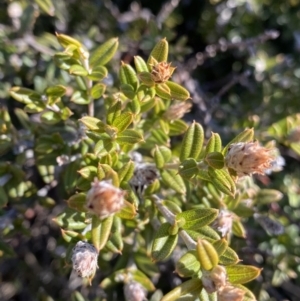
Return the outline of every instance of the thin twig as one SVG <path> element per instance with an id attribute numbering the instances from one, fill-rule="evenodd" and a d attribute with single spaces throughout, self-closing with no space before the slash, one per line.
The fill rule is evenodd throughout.
<path id="1" fill-rule="evenodd" d="M 206 46 L 205 50 L 206 51 L 197 53 L 193 63 L 197 65 L 202 65 L 205 60 L 210 57 L 215 57 L 216 53 L 221 51 L 224 52 L 230 49 L 240 48 L 244 48 L 257 44 L 263 43 L 268 40 L 278 38 L 279 34 L 279 32 L 275 30 L 269 30 L 255 37 L 246 39 L 241 41 L 235 42 L 226 41 L 225 39 L 220 39 L 218 43 Z"/>
<path id="2" fill-rule="evenodd" d="M 162 24 L 174 10 L 179 4 L 180 2 L 180 0 L 171 0 L 167 2 L 162 6 L 162 7 L 158 14 L 156 20 L 159 28 Z"/>

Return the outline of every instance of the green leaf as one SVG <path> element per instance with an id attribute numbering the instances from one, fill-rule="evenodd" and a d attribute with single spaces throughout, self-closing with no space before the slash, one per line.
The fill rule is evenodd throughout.
<path id="1" fill-rule="evenodd" d="M 152 257 L 154 261 L 161 261 L 169 257 L 173 251 L 177 244 L 178 236 L 179 235 L 171 235 L 169 234 L 169 230 L 172 226 L 168 223 L 163 223 L 157 231 L 154 238 L 152 248 Z"/>
<path id="2" fill-rule="evenodd" d="M 67 202 L 69 207 L 76 210 L 80 212 L 87 212 L 86 203 L 86 194 L 84 193 L 79 193 L 70 197 Z"/>
<path id="3" fill-rule="evenodd" d="M 115 103 L 108 108 L 107 113 L 106 120 L 109 125 L 111 125 L 113 123 L 114 119 L 118 117 L 121 113 L 122 103 L 121 101 L 116 101 Z"/>
<path id="4" fill-rule="evenodd" d="M 197 158 L 201 152 L 203 144 L 204 136 L 204 132 L 202 126 L 194 121 L 189 127 L 187 131 L 184 136 L 181 149 L 180 156 L 180 160 L 183 161 L 188 158 L 192 158 L 197 159 Z"/>
<path id="5" fill-rule="evenodd" d="M 79 61 L 68 54 L 64 53 L 56 53 L 54 56 L 54 61 L 57 66 L 63 70 L 69 70 L 72 65 L 75 65 L 79 63 Z"/>
<path id="6" fill-rule="evenodd" d="M 203 288 L 199 296 L 199 301 L 218 301 L 218 299 L 217 292 L 215 292 L 210 294 L 206 293 L 208 292 L 204 289 Z M 244 299 L 243 301 L 245 301 Z"/>
<path id="7" fill-rule="evenodd" d="M 85 91 L 78 90 L 74 92 L 71 97 L 71 101 L 77 104 L 82 105 L 86 105 L 90 103 L 91 101 L 88 96 L 86 91 Z"/>
<path id="8" fill-rule="evenodd" d="M 100 138 L 100 139 L 96 144 L 94 148 L 94 153 L 98 156 L 102 156 L 102 157 L 107 155 L 112 152 L 115 151 L 116 147 L 115 143 L 110 139 L 103 137 L 104 138 Z"/>
<path id="9" fill-rule="evenodd" d="M 195 293 L 199 295 L 202 289 L 202 281 L 199 279 L 191 279 L 187 281 L 186 281 L 178 286 L 174 289 L 165 295 L 161 300 L 162 301 L 175 301 L 179 300 L 180 297 L 185 295 L 188 294 L 193 294 L 194 291 Z M 192 299 L 195 300 L 197 299 Z"/>
<path id="10" fill-rule="evenodd" d="M 227 276 L 228 274 L 228 280 L 233 284 L 243 284 L 251 281 L 258 277 L 260 274 L 262 269 L 260 269 L 256 267 L 248 265 L 233 265 L 229 266 L 226 266 Z"/>
<path id="11" fill-rule="evenodd" d="M 131 99 L 131 100 L 135 98 L 136 93 L 134 88 L 132 88 L 134 87 L 128 84 L 122 84 L 120 88 L 122 93 L 129 99 Z"/>
<path id="12" fill-rule="evenodd" d="M 80 230 L 85 228 L 86 227 L 85 218 L 85 213 L 79 212 L 69 208 L 65 209 L 64 210 L 64 211 L 55 218 L 52 220 L 62 228 L 65 228 L 73 230 Z"/>
<path id="13" fill-rule="evenodd" d="M 81 168 L 78 172 L 84 179 L 93 180 L 97 175 L 97 167 L 93 166 L 88 166 Z"/>
<path id="14" fill-rule="evenodd" d="M 182 227 L 184 229 L 192 230 L 196 231 L 204 226 L 208 225 L 209 224 L 213 221 L 214 221 L 217 216 L 219 211 L 216 209 L 211 208 L 207 209 L 205 208 L 202 208 L 198 209 L 194 209 L 185 211 L 180 213 L 176 215 L 176 219 L 178 222 L 181 218 L 182 219 L 186 220 Z"/>
<path id="15" fill-rule="evenodd" d="M 214 247 L 211 243 L 207 241 L 202 239 L 198 239 L 197 243 L 197 247 L 196 249 L 201 268 L 208 271 L 217 266 L 219 259 L 218 253 Z"/>
<path id="16" fill-rule="evenodd" d="M 119 178 L 121 183 L 124 181 L 124 182 L 128 182 L 132 177 L 134 172 L 135 165 L 133 161 L 130 160 L 130 161 L 123 165 L 121 169 L 119 170 L 118 171 Z"/>
<path id="17" fill-rule="evenodd" d="M 197 177 L 202 180 L 207 181 L 211 182 L 209 181 L 211 181 L 211 177 L 210 177 L 208 172 L 207 170 L 199 169 L 198 172 Z"/>
<path id="18" fill-rule="evenodd" d="M 163 168 L 166 163 L 169 162 L 172 156 L 172 152 L 168 147 L 162 146 L 156 146 L 155 150 L 154 151 L 154 160 L 156 164 L 157 168 Z"/>
<path id="19" fill-rule="evenodd" d="M 182 120 L 178 119 L 173 121 L 169 124 L 169 136 L 175 136 L 180 135 L 186 132 L 188 128 L 188 125 Z"/>
<path id="20" fill-rule="evenodd" d="M 163 99 L 170 100 L 171 100 L 171 95 L 170 88 L 165 84 L 167 83 L 163 83 L 155 85 L 155 91 L 157 95 Z"/>
<path id="21" fill-rule="evenodd" d="M 77 40 L 67 35 L 63 34 L 56 33 L 56 36 L 60 44 L 65 48 L 66 48 L 71 45 L 76 47 L 77 48 L 81 48 L 82 46 L 82 44 Z"/>
<path id="22" fill-rule="evenodd" d="M 113 220 L 113 216 L 108 217 L 102 220 L 97 217 L 98 216 L 93 215 L 92 220 L 92 227 L 91 232 L 92 238 L 92 242 L 95 247 L 98 251 L 104 248 L 104 247 L 108 240 L 111 231 Z"/>
<path id="23" fill-rule="evenodd" d="M 146 251 L 147 250 L 139 249 L 139 251 L 133 253 L 134 261 L 136 264 L 139 270 L 140 270 L 150 277 L 157 277 L 159 274 L 159 269 L 157 265 L 151 261 L 151 259 L 146 252 Z"/>
<path id="24" fill-rule="evenodd" d="M 33 102 L 41 102 L 41 95 L 36 92 L 33 90 L 25 88 L 19 87 L 12 87 L 10 90 L 10 95 L 16 100 L 27 105 L 32 103 Z"/>
<path id="25" fill-rule="evenodd" d="M 138 77 L 143 84 L 149 87 L 153 87 L 155 84 L 155 82 L 153 81 L 151 73 L 147 71 L 143 71 L 145 72 L 140 72 L 138 75 Z"/>
<path id="26" fill-rule="evenodd" d="M 190 250 L 181 257 L 176 263 L 176 274 L 177 272 L 180 277 L 191 277 L 198 273 L 200 269 L 200 263 L 198 259 L 197 252 L 194 250 Z"/>
<path id="27" fill-rule="evenodd" d="M 122 226 L 121 220 L 118 216 L 114 216 L 113 221 L 112 227 L 110 233 L 109 239 L 106 244 L 106 248 L 112 252 L 121 254 L 124 246 L 123 239 L 121 234 L 121 230 Z"/>
<path id="28" fill-rule="evenodd" d="M 161 176 L 164 183 L 170 188 L 181 194 L 185 194 L 186 192 L 186 187 L 184 182 L 180 175 L 174 170 L 168 170 L 166 169 L 161 172 Z"/>
<path id="29" fill-rule="evenodd" d="M 148 68 L 146 63 L 142 57 L 138 56 L 134 56 L 134 62 L 136 70 L 138 73 L 143 72 L 148 72 Z"/>
<path id="30" fill-rule="evenodd" d="M 106 64 L 112 59 L 116 52 L 118 47 L 119 41 L 118 43 L 118 38 L 112 38 L 107 41 L 101 45 L 93 51 L 90 57 L 90 66 L 94 67 L 98 67 L 100 65 L 104 65 Z"/>
<path id="31" fill-rule="evenodd" d="M 162 39 L 154 46 L 154 47 L 149 56 L 149 58 L 147 62 L 148 66 L 151 62 L 151 58 L 153 58 L 158 62 L 167 62 L 168 57 L 168 53 L 169 49 L 167 41 L 166 38 Z"/>
<path id="32" fill-rule="evenodd" d="M 121 68 L 120 66 L 119 76 L 121 84 L 127 84 L 131 86 L 136 90 L 138 86 L 138 79 L 135 70 L 128 64 L 123 63 L 125 62 L 121 62 Z"/>
<path id="33" fill-rule="evenodd" d="M 222 148 L 222 142 L 219 134 L 212 132 L 212 136 L 211 137 L 208 141 L 207 145 L 206 146 L 205 152 L 205 156 L 212 152 L 221 152 Z"/>
<path id="34" fill-rule="evenodd" d="M 51 0 L 35 0 L 35 1 L 43 12 L 44 12 L 51 16 L 54 16 L 55 12 L 55 7 L 52 2 Z"/>
<path id="35" fill-rule="evenodd" d="M 92 130 L 103 131 L 104 133 L 105 127 L 104 123 L 100 120 L 94 117 L 86 116 L 78 120 L 80 121 L 90 130 Z"/>
<path id="36" fill-rule="evenodd" d="M 112 125 L 113 126 L 118 129 L 118 133 L 121 133 L 125 131 L 132 122 L 133 120 L 133 114 L 130 112 L 126 112 L 121 114 L 113 120 Z"/>
<path id="37" fill-rule="evenodd" d="M 228 243 L 225 238 L 220 239 L 222 240 L 218 240 L 214 242 L 213 241 L 213 245 L 218 254 L 219 257 L 222 256 L 228 247 Z"/>
<path id="38" fill-rule="evenodd" d="M 141 142 L 144 140 L 142 134 L 139 132 L 135 130 L 128 129 L 119 134 L 118 135 L 116 140 L 119 144 L 124 145 L 128 144 L 130 145 Z"/>
<path id="39" fill-rule="evenodd" d="M 219 264 L 226 265 L 232 265 L 237 264 L 240 260 L 238 256 L 234 250 L 232 248 L 228 247 L 227 248 L 223 254 L 219 257 Z"/>
<path id="40" fill-rule="evenodd" d="M 116 215 L 117 216 L 121 218 L 121 219 L 130 220 L 134 219 L 137 213 L 136 211 L 136 207 L 134 205 L 127 201 L 124 201 L 124 205 L 121 209 Z"/>
<path id="41" fill-rule="evenodd" d="M 181 101 L 184 101 L 190 98 L 190 93 L 185 88 L 178 84 L 174 82 L 168 81 L 165 83 L 168 88 L 169 88 L 171 97 L 173 99 Z"/>
<path id="42" fill-rule="evenodd" d="M 242 223 L 239 221 L 234 220 L 233 223 L 232 228 L 233 234 L 237 236 L 242 238 L 246 238 L 246 231 Z"/>
<path id="43" fill-rule="evenodd" d="M 222 169 L 224 166 L 224 157 L 222 153 L 218 152 L 212 152 L 208 154 L 207 154 L 205 158 L 206 163 L 211 167 L 215 169 Z"/>
<path id="44" fill-rule="evenodd" d="M 224 193 L 233 197 L 235 196 L 236 191 L 236 187 L 234 182 L 229 174 L 226 170 L 222 169 L 214 169 L 210 167 L 209 166 L 208 172 L 211 179 L 210 179 L 216 188 Z"/>
<path id="45" fill-rule="evenodd" d="M 92 87 L 91 92 L 90 92 L 93 99 L 98 99 L 102 96 L 105 91 L 106 87 L 107 86 L 101 83 L 98 83 L 96 84 Z"/>
<path id="46" fill-rule="evenodd" d="M 182 177 L 185 178 L 190 179 L 197 175 L 199 171 L 199 168 L 197 163 L 195 159 L 190 158 L 185 160 L 181 163 L 179 172 Z"/>
<path id="47" fill-rule="evenodd" d="M 72 75 L 81 76 L 85 76 L 89 73 L 88 72 L 82 65 L 77 64 L 70 66 L 69 73 Z"/>
<path id="48" fill-rule="evenodd" d="M 57 85 L 55 86 L 51 86 L 46 89 L 45 92 L 46 95 L 49 96 L 57 98 L 59 98 L 65 95 L 66 91 L 67 91 L 66 87 L 65 87 L 61 85 Z"/>
<path id="49" fill-rule="evenodd" d="M 273 189 L 260 189 L 257 194 L 255 198 L 255 202 L 258 204 L 269 204 L 273 202 L 276 202 L 282 199 L 283 195 L 280 191 Z"/>
<path id="50" fill-rule="evenodd" d="M 251 129 L 247 129 L 243 131 L 243 132 L 238 135 L 228 143 L 225 147 L 222 152 L 224 156 L 226 154 L 229 146 L 234 143 L 243 142 L 249 142 L 253 141 L 254 137 L 254 131 L 252 127 Z"/>
<path id="51" fill-rule="evenodd" d="M 92 69 L 91 73 L 89 73 L 87 77 L 91 80 L 94 81 L 100 81 L 107 77 L 108 72 L 106 68 L 103 66 L 97 66 Z"/>
<path id="52" fill-rule="evenodd" d="M 132 271 L 131 269 L 130 273 L 132 276 L 133 280 L 141 284 L 145 287 L 147 291 L 151 292 L 155 290 L 155 288 L 152 282 L 151 281 L 145 274 L 138 270 L 137 270 Z"/>
<path id="53" fill-rule="evenodd" d="M 41 121 L 46 124 L 52 125 L 57 123 L 61 121 L 60 114 L 52 111 L 46 111 L 41 114 Z"/>

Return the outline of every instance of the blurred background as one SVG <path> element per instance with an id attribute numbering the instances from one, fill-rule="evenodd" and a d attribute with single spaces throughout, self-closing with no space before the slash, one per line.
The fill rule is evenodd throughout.
<path id="1" fill-rule="evenodd" d="M 71 85 L 71 78 L 55 66 L 52 56 L 61 49 L 55 37 L 55 32 L 64 33 L 80 40 L 90 50 L 112 37 L 118 37 L 120 44 L 119 51 L 109 67 L 108 85 L 118 86 L 117 77 L 120 60 L 132 64 L 135 54 L 146 58 L 158 39 L 166 37 L 170 44 L 170 60 L 177 68 L 172 79 L 184 86 L 191 92 L 193 107 L 186 119 L 199 121 L 205 128 L 208 137 L 211 131 L 219 133 L 225 143 L 247 127 L 254 127 L 257 139 L 265 143 L 275 139 L 281 155 L 280 165 L 285 165 L 283 170 L 265 177 L 256 178 L 256 184 L 264 188 L 280 190 L 283 196 L 280 202 L 257 204 L 258 212 L 272 216 L 284 226 L 284 233 L 279 235 L 271 222 L 262 219 L 244 218 L 247 235 L 246 239 L 233 237 L 232 242 L 234 247 L 244 260 L 243 263 L 263 267 L 262 276 L 249 285 L 260 301 L 300 301 L 300 183 L 300 4 L 300 0 L 213 0 L 209 1 L 189 0 L 154 1 L 66 0 L 30 0 L 16 1 L 0 0 L 0 131 L 1 135 L 0 152 L 2 162 L 12 161 L 18 166 L 25 151 L 32 149 L 32 141 L 15 115 L 21 105 L 9 98 L 9 89 L 13 86 L 23 86 L 42 92 L 47 86 L 57 84 Z M 25 175 L 31 179 L 35 192 L 30 195 L 14 195 L 14 187 L 4 187 L 8 179 L 0 176 L 0 205 L 8 203 L 0 212 L 0 300 L 105 300 L 105 293 L 96 285 L 106 274 L 100 271 L 94 286 L 76 290 L 70 278 L 69 245 L 63 239 L 59 228 L 52 222 L 52 218 L 62 211 L 69 194 L 62 181 L 51 187 L 34 165 L 27 162 L 22 168 Z M 177 278 L 173 275 L 174 261 L 159 264 L 160 274 L 155 285 L 165 293 L 176 284 Z M 9 112 L 13 127 L 23 139 L 12 141 L 4 135 L 7 122 L 5 112 Z"/>

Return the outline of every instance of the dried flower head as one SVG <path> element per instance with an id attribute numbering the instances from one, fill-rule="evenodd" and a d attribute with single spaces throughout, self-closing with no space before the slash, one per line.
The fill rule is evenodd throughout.
<path id="1" fill-rule="evenodd" d="M 151 73 L 151 79 L 156 83 L 163 83 L 167 81 L 172 75 L 175 69 L 175 67 L 171 67 L 171 63 L 164 62 L 154 63 L 153 65 Z"/>
<path id="2" fill-rule="evenodd" d="M 134 171 L 134 174 L 130 181 L 130 184 L 137 187 L 141 187 L 143 186 L 152 184 L 158 177 L 158 172 L 155 166 L 148 164 L 137 164 Z"/>
<path id="3" fill-rule="evenodd" d="M 73 268 L 79 276 L 85 278 L 85 277 L 89 278 L 93 277 L 95 273 L 98 266 L 97 264 L 98 254 L 98 253 L 95 247 L 87 242 L 79 241 L 75 246 L 72 251 L 72 257 L 71 259 L 73 264 Z"/>
<path id="4" fill-rule="evenodd" d="M 120 189 L 113 186 L 110 182 L 106 181 L 100 181 L 97 179 L 95 179 L 90 190 L 88 191 L 86 199 L 87 201 L 86 206 L 88 210 L 96 215 L 100 218 L 105 218 L 121 210 L 124 203 L 124 192 Z"/>
<path id="5" fill-rule="evenodd" d="M 185 102 L 181 102 L 177 104 L 175 104 L 170 106 L 166 112 L 164 113 L 164 117 L 168 120 L 175 120 L 180 119 L 188 112 L 189 112 L 192 105 L 191 103 Z"/>
<path id="6" fill-rule="evenodd" d="M 124 287 L 124 293 L 126 301 L 141 301 L 146 300 L 146 290 L 140 283 L 133 281 L 130 282 L 125 284 Z"/>
<path id="7" fill-rule="evenodd" d="M 203 286 L 207 292 L 209 294 L 217 291 L 224 287 L 226 284 L 227 276 L 226 269 L 222 266 L 219 265 L 215 267 L 210 271 L 207 271 L 203 272 L 202 281 Z"/>
<path id="8" fill-rule="evenodd" d="M 221 233 L 222 237 L 226 236 L 226 234 L 231 232 L 232 227 L 233 217 L 232 213 L 226 210 L 220 210 L 217 219 L 213 222 L 212 227 Z"/>
<path id="9" fill-rule="evenodd" d="M 228 283 L 227 285 L 222 288 L 218 291 L 218 301 L 242 301 L 244 297 L 245 293 L 243 290 Z"/>
<path id="10" fill-rule="evenodd" d="M 274 157 L 273 150 L 260 146 L 256 140 L 255 142 L 242 142 L 233 144 L 228 148 L 228 152 L 225 158 L 225 163 L 227 167 L 232 169 L 236 171 L 237 175 L 240 177 L 247 175 L 258 174 L 263 174 L 272 167 L 272 163 L 275 159 Z"/>

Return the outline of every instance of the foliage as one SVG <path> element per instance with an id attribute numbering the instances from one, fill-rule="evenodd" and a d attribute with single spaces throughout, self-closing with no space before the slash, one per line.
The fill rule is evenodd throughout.
<path id="1" fill-rule="evenodd" d="M 122 287 L 132 282 L 140 283 L 151 301 L 192 300 L 221 300 L 224 286 L 236 292 L 236 300 L 250 301 L 279 300 L 270 288 L 288 283 L 297 286 L 299 230 L 297 225 L 298 211 L 299 170 L 288 160 L 300 160 L 300 124 L 296 96 L 298 92 L 296 61 L 288 62 L 284 54 L 274 54 L 274 49 L 259 43 L 277 37 L 277 33 L 264 33 L 258 38 L 235 44 L 238 39 L 261 34 L 264 24 L 257 25 L 250 33 L 251 24 L 265 14 L 276 15 L 280 6 L 252 3 L 251 11 L 246 13 L 246 4 L 229 6 L 229 1 L 202 4 L 198 9 L 202 16 L 194 31 L 196 37 L 205 26 L 208 30 L 202 33 L 207 44 L 217 40 L 217 29 L 210 24 L 213 20 L 229 42 L 212 45 L 200 52 L 187 37 L 179 38 L 175 33 L 180 30 L 180 10 L 175 9 L 163 19 L 163 7 L 157 17 L 162 17 L 160 24 L 135 15 L 135 11 L 153 16 L 135 3 L 130 8 L 131 21 L 126 21 L 126 13 L 117 13 L 112 2 L 85 2 L 79 11 L 74 3 L 67 10 L 68 1 L 24 1 L 7 4 L 8 13 L 0 49 L 4 71 L 1 86 L 3 100 L 12 97 L 1 109 L 1 123 L 0 152 L 4 159 L 0 164 L 1 226 L 3 234 L 0 240 L 1 257 L 24 274 L 23 287 L 33 267 L 42 278 L 28 286 L 28 299 L 124 300 Z M 228 167 L 228 154 L 235 143 L 250 143 L 258 138 L 266 147 L 265 152 L 275 148 L 277 165 L 265 175 L 239 177 L 237 170 Z M 72 272 L 71 251 L 78 241 L 89 241 L 99 253 L 97 273 L 75 286 L 67 283 L 67 276 Z M 226 58 L 223 52 L 214 61 L 214 66 L 205 77 L 203 71 L 209 68 L 208 57 L 214 57 L 222 45 L 232 49 L 232 70 L 239 74 L 218 91 L 211 91 L 206 86 L 205 97 L 200 98 L 201 89 L 193 77 L 208 81 L 224 75 L 228 66 L 215 72 Z M 107 205 L 114 204 L 116 192 L 125 204 L 107 215 L 94 206 L 101 194 Z M 12 284 L 15 278 L 6 271 L 3 263 L 3 279 L 17 296 L 17 288 Z M 215 281 L 215 271 L 223 266 L 227 281 L 218 286 Z M 285 156 L 291 172 L 270 173 L 281 170 L 280 153 Z M 110 193 L 95 191 L 99 183 L 109 183 Z M 95 26 L 97 4 L 105 17 L 99 21 L 100 29 Z M 56 36 L 42 26 L 49 26 L 55 20 Z M 61 33 L 60 27 L 65 26 L 69 16 L 69 35 Z M 48 219 L 50 226 L 38 228 L 34 225 L 43 225 L 43 219 Z M 239 28 L 234 23 L 245 13 Z M 28 242 L 34 246 L 29 252 L 24 247 Z M 283 2 L 286 10 L 296 4 Z M 252 68 L 254 76 L 249 79 L 247 69 Z M 25 258 L 14 266 L 17 255 Z M 207 277 L 213 282 L 213 290 L 206 282 Z M 225 12 L 235 16 L 230 23 Z M 256 48 L 256 54 L 250 55 L 250 47 Z M 194 67 L 202 64 L 200 75 Z M 285 94 L 286 111 L 281 103 Z M 255 279 L 248 288 L 243 285 Z M 89 18 L 84 17 L 84 12 L 90 12 Z M 191 51 L 199 53 L 189 58 Z M 79 292 L 78 285 L 86 288 Z M 287 292 L 292 300 L 294 294 Z M 3 295 L 5 301 L 11 296 Z M 294 70 L 294 76 L 287 66 Z"/>

